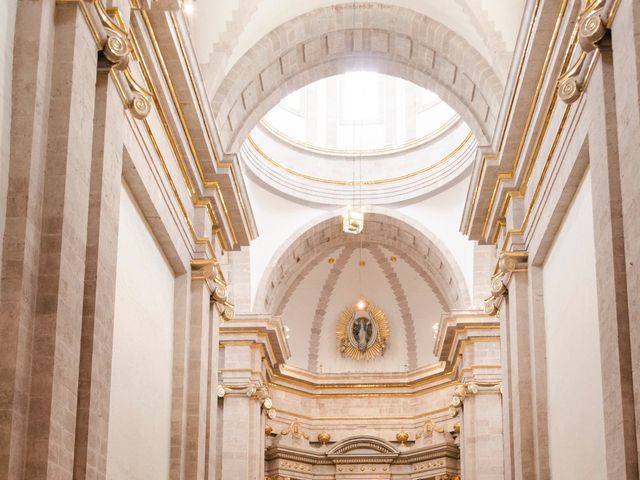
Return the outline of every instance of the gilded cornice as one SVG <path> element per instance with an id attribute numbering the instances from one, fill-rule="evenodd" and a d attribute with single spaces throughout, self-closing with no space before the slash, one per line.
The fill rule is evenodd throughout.
<path id="1" fill-rule="evenodd" d="M 209 237 L 217 237 L 223 249 L 236 248 L 256 236 L 252 213 L 246 203 L 246 192 L 236 162 L 220 162 L 211 128 L 213 122 L 208 101 L 204 102 L 199 70 L 191 68 L 195 58 L 187 54 L 192 48 L 183 42 L 184 31 L 178 27 L 177 18 L 183 14 L 179 11 L 162 11 L 172 22 L 154 22 L 151 18 L 151 11 L 162 9 L 155 2 L 150 6 L 131 0 L 131 23 L 127 26 L 119 8 L 106 8 L 100 0 L 57 0 L 57 4 L 76 4 L 81 10 L 103 60 L 100 68 L 108 68 L 124 104 L 133 117 L 143 121 L 143 130 L 148 136 L 160 160 L 182 214 L 190 229 L 196 245 L 203 245 L 214 259 L 215 249 Z M 155 126 L 147 121 L 147 117 L 154 109 L 162 125 L 162 136 L 166 137 L 188 190 L 194 207 L 205 209 L 213 226 L 211 235 L 200 236 L 196 234 L 188 211 L 183 204 L 161 149 Z M 205 148 L 212 154 L 205 157 L 212 160 L 219 171 L 215 179 L 209 178 L 205 165 L 193 138 L 202 129 L 206 130 L 203 136 L 208 142 Z M 188 100 L 179 98 L 173 82 L 180 72 L 188 78 L 191 93 Z M 187 121 L 183 111 L 195 102 L 195 108 L 200 114 L 201 122 Z M 180 58 L 171 63 L 181 69 L 178 73 L 170 71 L 164 55 L 175 51 Z M 159 47 L 157 35 L 170 36 L 177 46 Z M 177 112 L 180 121 L 177 126 L 170 122 L 167 107 Z M 185 139 L 188 155 L 184 154 L 180 145 Z M 164 82 L 161 88 L 156 84 L 160 81 Z M 176 132 L 176 126 L 182 129 Z"/>
<path id="2" fill-rule="evenodd" d="M 493 368 L 493 365 L 474 365 L 460 368 L 460 360 L 463 348 L 475 342 L 486 342 L 499 341 L 499 321 L 480 310 L 474 310 L 468 311 L 462 310 L 452 312 L 448 315 L 442 317 L 439 324 L 434 344 L 434 354 L 457 376 L 465 370 L 472 368 Z"/>
<path id="3" fill-rule="evenodd" d="M 195 255 L 205 259 L 192 262 L 193 278 L 201 277 L 209 285 L 213 300 L 223 320 L 232 320 L 235 306 L 227 299 L 225 277 L 216 258 L 220 248 L 231 249 L 248 242 L 247 238 L 255 238 L 255 226 L 252 215 L 244 201 L 246 193 L 235 162 L 221 162 L 218 158 L 217 149 L 211 129 L 213 122 L 208 101 L 203 101 L 198 69 L 192 69 L 193 58 L 188 55 L 189 48 L 183 42 L 184 31 L 179 28 L 176 19 L 180 12 L 163 12 L 172 22 L 153 22 L 149 13 L 162 7 L 155 3 L 130 1 L 131 17 L 126 19 L 119 8 L 106 8 L 101 0 L 57 0 L 58 6 L 74 5 L 79 8 L 93 37 L 99 56 L 98 69 L 107 70 L 125 107 L 136 122 L 132 126 L 139 125 L 143 140 L 149 144 L 161 171 L 165 176 L 180 214 L 191 235 Z M 182 57 L 173 64 L 189 71 L 183 73 L 190 81 L 188 87 L 193 93 L 187 101 L 179 97 L 174 86 L 175 72 L 170 72 L 164 57 L 171 46 L 159 47 L 157 35 L 170 36 L 177 46 L 174 50 Z M 215 179 L 211 179 L 193 138 L 202 129 L 206 130 L 207 147 L 216 166 L 220 170 Z M 210 220 L 209 231 L 197 231 L 193 219 L 193 208 L 203 209 Z M 195 102 L 202 122 L 188 121 L 182 111 Z M 183 201 L 180 182 L 184 182 L 192 204 L 188 206 Z M 169 111 L 177 112 L 180 121 L 177 125 L 171 122 Z M 179 177 L 175 176 L 171 163 L 177 161 Z M 245 232 L 240 235 L 238 227 Z"/>
<path id="4" fill-rule="evenodd" d="M 569 105 L 579 99 L 586 87 L 586 79 L 589 71 L 587 67 L 597 52 L 600 44 L 610 27 L 611 10 L 616 2 L 601 0 L 587 0 L 579 16 L 578 23 L 578 43 L 580 47 L 573 56 L 577 56 L 569 67 L 560 77 L 558 83 L 558 95 L 561 100 Z"/>
<path id="5" fill-rule="evenodd" d="M 504 109 L 503 126 L 496 147 L 485 151 L 481 156 L 468 197 L 461 230 L 472 239 L 491 244 L 499 244 L 499 251 L 509 251 L 514 240 L 524 233 L 529 223 L 534 206 L 539 202 L 543 183 L 567 123 L 572 104 L 585 91 L 597 57 L 597 48 L 607 32 L 602 29 L 611 28 L 620 0 L 586 0 L 575 21 L 575 26 L 569 35 L 562 35 L 563 28 L 574 23 L 567 16 L 576 14 L 569 7 L 569 0 L 563 0 L 558 6 L 558 14 L 549 36 L 549 41 L 533 95 L 522 95 L 519 100 L 515 95 L 525 80 L 527 59 L 532 56 L 536 36 L 540 36 L 536 20 L 547 6 L 538 1 L 532 5 L 532 19 L 522 49 L 516 53 L 520 59 L 509 103 Z M 507 211 L 513 199 L 524 199 L 526 194 L 529 204 L 525 206 L 521 224 L 507 229 L 505 220 Z M 524 121 L 513 121 L 513 115 L 523 115 L 522 105 L 529 102 Z M 515 154 L 503 155 L 507 147 L 515 150 Z M 534 170 L 541 173 L 535 181 L 531 181 Z M 545 95 L 547 85 L 554 89 L 549 95 Z M 518 139 L 517 143 L 505 143 L 505 139 Z M 559 84 L 552 77 L 559 74 Z M 550 121 L 558 116 L 560 121 Z"/>

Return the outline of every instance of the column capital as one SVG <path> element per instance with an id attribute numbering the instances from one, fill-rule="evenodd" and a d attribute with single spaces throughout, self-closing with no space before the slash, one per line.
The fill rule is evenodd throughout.
<path id="1" fill-rule="evenodd" d="M 109 8 L 105 7 L 101 0 L 93 0 L 89 2 L 78 0 L 56 0 L 58 5 L 77 4 L 80 9 L 91 32 L 97 49 L 101 54 L 101 60 L 98 65 L 98 69 L 111 70 L 117 83 L 124 105 L 131 113 L 134 118 L 142 120 L 150 113 L 152 106 L 152 95 L 142 73 L 144 66 L 140 65 L 134 52 L 135 41 L 132 37 L 131 31 L 126 24 L 121 11 L 117 7 Z"/>
<path id="2" fill-rule="evenodd" d="M 228 298 L 228 291 L 227 286 L 219 274 L 219 263 L 213 257 L 208 259 L 195 259 L 191 261 L 192 280 L 205 282 L 211 294 L 211 302 L 214 303 L 223 320 L 228 321 L 232 320 L 235 315 L 235 308 Z"/>
<path id="3" fill-rule="evenodd" d="M 584 6 L 578 17 L 578 27 L 576 43 L 577 51 L 573 61 L 561 75 L 558 81 L 558 96 L 563 102 L 570 104 L 578 100 L 584 92 L 592 58 L 596 51 L 609 42 L 603 42 L 610 28 L 615 13 L 614 0 L 593 0 L 584 2 Z"/>
<path id="4" fill-rule="evenodd" d="M 528 252 L 524 251 L 514 251 L 512 252 L 503 252 L 499 254 L 496 268 L 496 272 L 492 277 L 490 282 L 491 288 L 491 296 L 485 299 L 484 304 L 484 310 L 487 315 L 497 315 L 504 296 L 508 293 L 508 285 L 514 273 L 526 272 L 528 267 Z"/>

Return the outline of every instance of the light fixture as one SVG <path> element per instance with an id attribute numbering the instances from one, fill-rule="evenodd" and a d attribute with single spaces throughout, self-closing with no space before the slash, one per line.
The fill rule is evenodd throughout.
<path id="1" fill-rule="evenodd" d="M 363 231 L 364 225 L 364 215 L 362 211 L 358 208 L 353 207 L 349 207 L 343 215 L 343 232 L 350 234 L 359 234 Z"/>
<path id="2" fill-rule="evenodd" d="M 188 15 L 192 15 L 194 11 L 194 5 L 192 0 L 185 0 L 183 4 L 183 9 L 184 13 Z"/>
<path id="3" fill-rule="evenodd" d="M 364 310 L 366 308 L 367 304 L 367 302 L 363 299 L 362 298 L 356 303 L 356 307 L 360 310 Z"/>

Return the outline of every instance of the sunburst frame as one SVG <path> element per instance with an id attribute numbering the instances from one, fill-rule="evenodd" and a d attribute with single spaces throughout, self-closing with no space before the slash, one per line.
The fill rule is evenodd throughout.
<path id="1" fill-rule="evenodd" d="M 383 355 L 387 347 L 387 341 L 389 334 L 389 326 L 383 311 L 373 303 L 368 302 L 364 310 L 358 309 L 356 305 L 350 305 L 342 312 L 338 321 L 336 332 L 339 350 L 343 356 L 357 360 L 370 360 Z M 349 336 L 348 327 L 351 320 L 358 311 L 366 311 L 369 315 L 376 325 L 376 340 L 363 353 L 349 341 Z"/>

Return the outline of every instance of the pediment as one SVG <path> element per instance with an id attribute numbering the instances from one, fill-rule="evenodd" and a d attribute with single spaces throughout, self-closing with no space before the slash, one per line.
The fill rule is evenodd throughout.
<path id="1" fill-rule="evenodd" d="M 399 450 L 389 443 L 379 438 L 371 436 L 355 436 L 342 440 L 335 445 L 326 453 L 330 457 L 342 457 L 347 456 L 360 457 L 364 456 L 369 457 L 382 457 L 387 458 L 399 455 Z"/>

